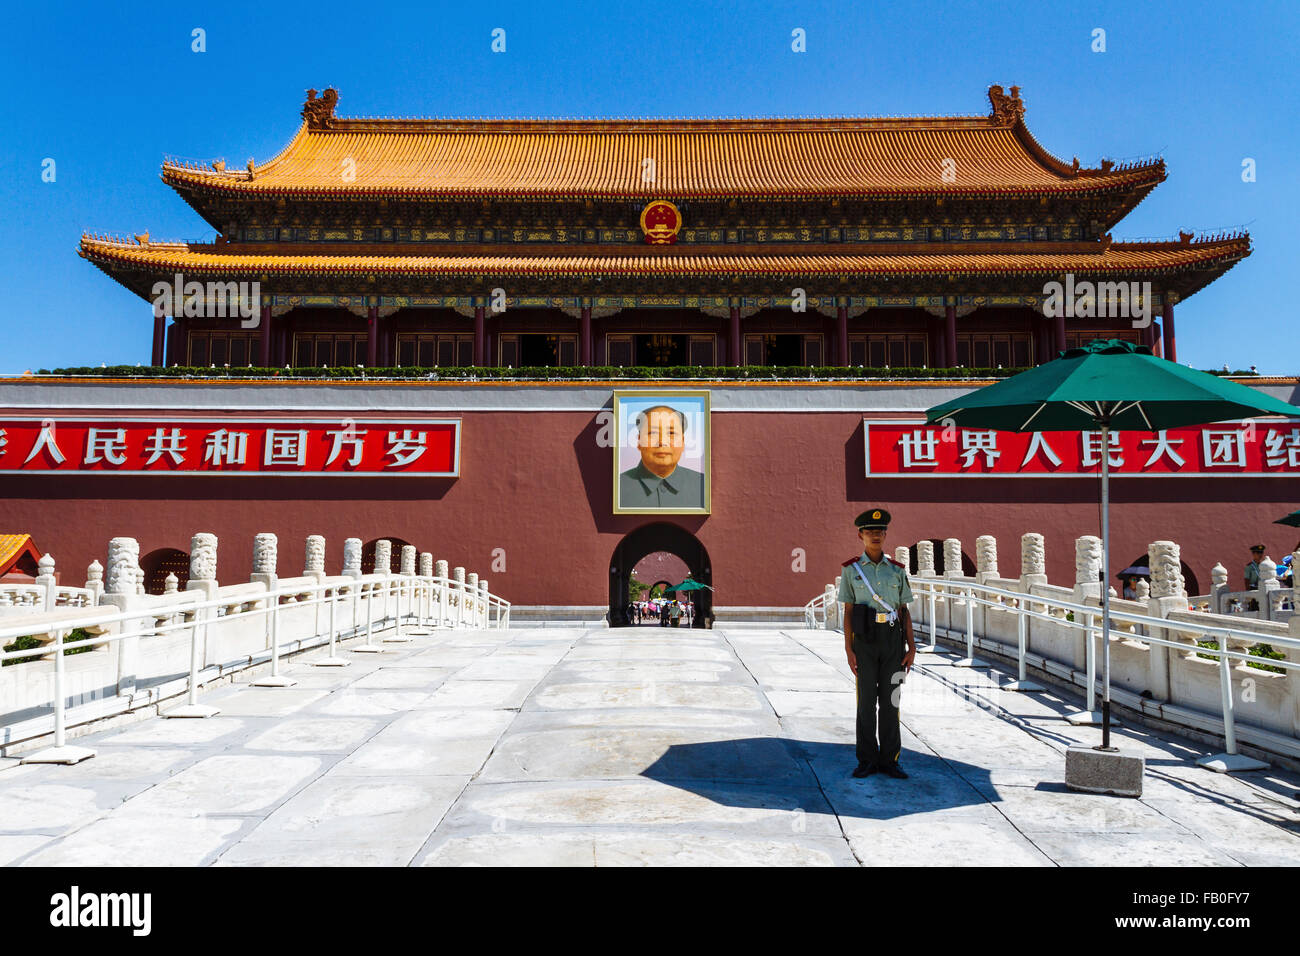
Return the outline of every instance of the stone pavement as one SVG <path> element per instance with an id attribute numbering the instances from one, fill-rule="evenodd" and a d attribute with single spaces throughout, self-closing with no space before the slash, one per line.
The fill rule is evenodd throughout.
<path id="1" fill-rule="evenodd" d="M 1072 727 L 1062 717 L 1079 703 L 1050 693 L 1024 696 L 996 690 L 1008 675 L 955 668 L 956 654 L 923 654 L 903 690 L 904 764 L 912 779 L 852 779 L 854 690 L 838 634 L 797 629 L 667 630 L 652 626 L 617 630 L 562 628 L 438 632 L 374 655 L 350 654 L 347 668 L 311 667 L 324 650 L 297 658 L 285 671 L 300 682 L 288 690 L 227 684 L 200 695 L 222 713 L 206 720 L 147 720 L 75 740 L 99 751 L 95 758 L 71 767 L 0 762 L 0 863 L 11 865 L 494 865 L 498 864 L 1243 865 L 1300 863 L 1300 777 L 1271 770 L 1229 777 L 1195 767 L 1196 746 L 1137 728 L 1116 731 L 1118 746 L 1147 756 L 1146 792 L 1140 800 L 1071 793 L 1063 785 L 1065 747 L 1099 740 L 1099 729 Z"/>

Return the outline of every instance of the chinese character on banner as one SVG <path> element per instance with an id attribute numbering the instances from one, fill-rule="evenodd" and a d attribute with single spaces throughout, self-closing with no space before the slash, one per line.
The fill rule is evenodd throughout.
<path id="1" fill-rule="evenodd" d="M 938 439 L 932 430 L 917 429 L 900 437 L 899 444 L 902 448 L 903 468 L 933 466 L 938 464 L 936 448 Z"/>
<path id="2" fill-rule="evenodd" d="M 1099 432 L 1086 431 L 1081 433 L 1082 441 L 1081 463 L 1083 467 L 1097 467 L 1101 462 L 1101 436 Z M 1121 433 L 1116 431 L 1108 432 L 1109 462 L 1109 467 L 1121 467 L 1125 463 L 1121 450 Z"/>
<path id="3" fill-rule="evenodd" d="M 288 466 L 301 467 L 305 465 L 306 455 L 306 430 L 288 430 L 266 429 L 263 464 L 267 466 Z"/>
<path id="4" fill-rule="evenodd" d="M 426 432 L 415 432 L 407 428 L 400 433 L 392 431 L 387 433 L 388 448 L 385 455 L 393 456 L 394 461 L 385 466 L 389 468 L 404 467 L 419 458 L 426 450 Z"/>
<path id="5" fill-rule="evenodd" d="M 971 467 L 977 455 L 983 453 L 985 467 L 993 467 L 1001 454 L 997 449 L 997 431 L 979 431 L 963 430 L 961 434 L 962 459 L 961 468 L 967 468 Z"/>
<path id="6" fill-rule="evenodd" d="M 5 429 L 0 429 L 0 455 L 4 455 L 8 441 L 6 436 L 7 434 Z"/>
<path id="7" fill-rule="evenodd" d="M 1203 463 L 1205 467 L 1229 467 L 1244 468 L 1246 464 L 1245 435 L 1240 429 L 1206 429 L 1202 432 L 1203 452 Z"/>
<path id="8" fill-rule="evenodd" d="M 1149 468 L 1163 456 L 1167 456 L 1175 467 L 1180 468 L 1185 465 L 1185 460 L 1174 450 L 1185 442 L 1181 439 L 1172 442 L 1168 437 L 1166 430 L 1160 430 L 1156 439 L 1146 439 L 1139 443 L 1142 447 L 1156 446 L 1142 468 Z"/>
<path id="9" fill-rule="evenodd" d="M 1280 433 L 1274 429 L 1269 429 L 1265 437 L 1264 447 L 1265 457 L 1265 464 L 1269 467 L 1285 467 L 1293 469 L 1300 469 L 1300 430 L 1293 429 L 1285 433 Z"/>
<path id="10" fill-rule="evenodd" d="M 146 439 L 145 452 L 150 453 L 150 457 L 146 460 L 145 465 L 152 465 L 164 455 L 171 457 L 173 464 L 180 465 L 184 463 L 185 443 L 185 437 L 179 428 L 172 428 L 169 433 L 160 427 L 155 429 L 152 435 Z"/>
<path id="11" fill-rule="evenodd" d="M 228 464 L 246 464 L 246 459 L 248 432 L 232 432 L 225 429 L 218 429 L 207 436 L 205 443 L 204 461 L 217 466 Z"/>
<path id="12" fill-rule="evenodd" d="M 352 448 L 352 453 L 347 463 L 349 467 L 356 467 L 362 461 L 366 431 L 357 431 L 354 425 L 350 424 L 342 429 L 325 431 L 332 439 L 332 447 L 325 464 L 327 466 L 333 463 L 339 456 L 344 445 L 350 444 Z"/>
<path id="13" fill-rule="evenodd" d="M 1030 443 L 1020 467 L 1023 468 L 1040 452 L 1053 467 L 1058 467 L 1062 464 L 1062 460 L 1054 451 L 1046 440 L 1044 433 L 1040 432 L 1033 432 Z"/>
<path id="14" fill-rule="evenodd" d="M 86 449 L 83 464 L 93 464 L 103 461 L 115 465 L 125 464 L 125 450 L 126 446 L 125 429 L 101 429 L 92 427 L 87 430 Z"/>
<path id="15" fill-rule="evenodd" d="M 49 455 L 55 464 L 62 464 L 66 459 L 57 444 L 54 433 L 56 424 L 52 421 L 44 420 L 38 437 L 24 463 L 30 463 L 42 449 L 48 450 Z"/>

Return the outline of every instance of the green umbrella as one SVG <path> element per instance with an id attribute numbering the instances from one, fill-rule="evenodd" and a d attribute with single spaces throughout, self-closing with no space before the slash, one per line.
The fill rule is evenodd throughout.
<path id="1" fill-rule="evenodd" d="M 688 577 L 684 582 L 678 585 L 666 588 L 666 590 L 675 592 L 682 591 L 689 591 L 705 589 L 713 590 L 710 586 L 695 581 Z"/>
<path id="2" fill-rule="evenodd" d="M 1275 521 L 1274 523 L 1295 527 L 1300 527 L 1300 509 L 1282 518 Z"/>
<path id="3" fill-rule="evenodd" d="M 1300 416 L 1300 409 L 1243 385 L 1153 356 L 1147 347 L 1117 340 L 1096 340 L 1085 346 L 1064 351 L 1058 359 L 927 410 L 927 422 L 1015 432 L 1078 431 L 1100 430 L 1103 561 L 1103 582 L 1109 582 L 1109 472 L 1108 435 L 1110 430 L 1154 431 L 1266 414 Z M 1103 737 L 1100 749 L 1110 750 L 1109 621 L 1109 588 L 1103 587 Z"/>

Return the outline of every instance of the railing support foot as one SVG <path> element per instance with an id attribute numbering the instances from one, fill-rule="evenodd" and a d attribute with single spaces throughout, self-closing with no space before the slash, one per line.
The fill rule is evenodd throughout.
<path id="1" fill-rule="evenodd" d="M 65 745 L 46 749 L 34 754 L 21 758 L 20 763 L 24 764 L 33 763 L 44 763 L 75 764 L 81 761 L 95 756 L 96 752 L 92 749 L 69 745 Z"/>

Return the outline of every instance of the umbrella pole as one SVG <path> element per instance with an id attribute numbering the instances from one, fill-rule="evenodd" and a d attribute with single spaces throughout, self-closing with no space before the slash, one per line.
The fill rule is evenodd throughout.
<path id="1" fill-rule="evenodd" d="M 1110 743 L 1110 704 L 1109 589 L 1109 458 L 1108 423 L 1103 421 L 1101 429 L 1102 470 L 1101 494 L 1103 561 L 1103 577 L 1101 594 L 1103 613 L 1102 641 L 1103 663 L 1102 741 L 1099 750 L 1114 751 Z"/>

